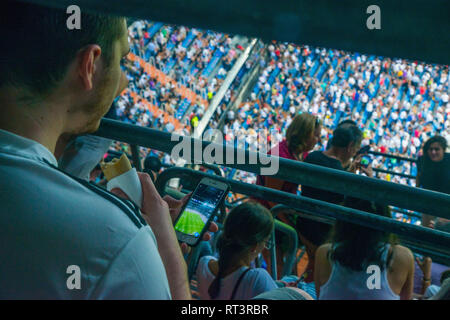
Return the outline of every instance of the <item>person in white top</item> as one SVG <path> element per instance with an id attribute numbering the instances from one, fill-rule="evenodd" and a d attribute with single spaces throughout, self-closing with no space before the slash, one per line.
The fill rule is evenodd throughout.
<path id="1" fill-rule="evenodd" d="M 3 51 L 0 66 L 2 72 L 0 84 L 0 224 L 2 231 L 0 238 L 0 299 L 190 299 L 186 265 L 175 234 L 169 208 L 177 213 L 182 203 L 170 198 L 162 199 L 147 174 L 139 174 L 143 195 L 140 212 L 134 204 L 118 196 L 126 197 L 118 188 L 112 193 L 69 175 L 57 168 L 57 159 L 72 136 L 95 132 L 114 99 L 127 85 L 126 77 L 120 67 L 120 61 L 129 51 L 126 23 L 124 18 L 82 13 L 83 28 L 75 32 L 67 31 L 65 10 L 9 1 L 0 16 L 0 31 Z"/>
<path id="2" fill-rule="evenodd" d="M 271 213 L 263 206 L 255 202 L 246 202 L 232 209 L 225 220 L 223 233 L 219 235 L 217 246 L 219 254 L 219 260 L 211 256 L 206 256 L 200 259 L 197 269 L 198 290 L 202 300 L 217 299 L 223 300 L 238 299 L 243 300 L 250 299 L 264 292 L 269 291 L 278 287 L 276 283 L 265 269 L 260 268 L 250 269 L 251 262 L 265 249 L 270 247 L 269 241 L 274 225 Z"/>
<path id="3" fill-rule="evenodd" d="M 337 221 L 333 228 L 332 242 L 321 246 L 316 250 L 314 275 L 317 295 L 320 300 L 356 300 L 360 299 L 367 300 L 408 300 L 412 298 L 414 275 L 414 258 L 412 252 L 407 247 L 391 243 L 389 233 L 341 221 Z M 347 197 L 344 206 L 382 216 L 391 217 L 388 207 L 373 202 Z M 376 266 L 378 267 L 380 278 L 378 286 L 375 290 L 369 286 L 370 282 L 369 278 L 374 271 L 368 271 Z"/>

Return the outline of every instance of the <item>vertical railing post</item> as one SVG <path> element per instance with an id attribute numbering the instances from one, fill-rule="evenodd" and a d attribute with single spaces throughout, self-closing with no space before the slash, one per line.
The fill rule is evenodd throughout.
<path id="1" fill-rule="evenodd" d="M 139 146 L 135 145 L 137 144 L 132 144 L 131 146 L 130 144 L 132 155 L 132 159 L 135 167 L 137 171 L 141 172 L 142 170 L 142 166 L 140 161 Z"/>

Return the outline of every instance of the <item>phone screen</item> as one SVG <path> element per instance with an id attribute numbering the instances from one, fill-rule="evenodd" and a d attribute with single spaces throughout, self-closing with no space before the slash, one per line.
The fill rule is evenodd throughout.
<path id="1" fill-rule="evenodd" d="M 176 231 L 195 238 L 199 238 L 206 224 L 211 216 L 215 211 L 220 202 L 223 197 L 225 190 L 201 183 L 198 186 L 175 225 L 175 229 Z"/>
<path id="2" fill-rule="evenodd" d="M 361 159 L 361 162 L 360 163 L 365 167 L 367 167 L 372 161 L 371 157 L 367 156 L 363 156 Z"/>

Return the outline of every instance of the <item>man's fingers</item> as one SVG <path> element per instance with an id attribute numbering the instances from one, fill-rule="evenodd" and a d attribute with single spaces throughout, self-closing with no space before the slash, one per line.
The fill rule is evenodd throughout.
<path id="1" fill-rule="evenodd" d="M 138 172 L 138 176 L 141 183 L 141 184 L 143 195 L 148 195 L 145 197 L 143 197 L 142 204 L 143 208 L 148 206 L 144 204 L 146 203 L 150 203 L 152 207 L 153 206 L 158 204 L 164 206 L 168 206 L 167 202 L 162 199 L 155 187 L 150 177 L 147 173 Z"/>
<path id="2" fill-rule="evenodd" d="M 150 177 L 147 173 L 138 172 L 138 176 L 141 183 L 143 189 L 143 193 L 148 190 L 150 192 L 153 194 L 157 193 L 157 191 Z"/>
<path id="3" fill-rule="evenodd" d="M 211 222 L 208 229 L 208 232 L 205 232 L 202 239 L 204 241 L 209 241 L 211 238 L 212 237 L 210 233 L 214 233 L 218 231 L 219 229 L 216 223 L 212 222 Z"/>
<path id="4" fill-rule="evenodd" d="M 187 244 L 183 242 L 184 243 L 181 243 L 180 247 L 182 252 L 184 255 L 189 253 L 190 252 L 190 248 Z"/>
<path id="5" fill-rule="evenodd" d="M 215 222 L 211 222 L 209 226 L 208 231 L 213 232 L 217 232 L 219 230 L 218 226 Z"/>
<path id="6" fill-rule="evenodd" d="M 202 238 L 203 241 L 209 241 L 211 238 L 211 234 L 210 236 L 209 232 L 205 232 Z"/>
<path id="7" fill-rule="evenodd" d="M 181 199 L 181 201 L 184 205 L 189 199 L 192 194 L 192 192 L 191 192 L 187 194 Z"/>
<path id="8" fill-rule="evenodd" d="M 113 188 L 111 191 L 111 193 L 114 193 L 115 195 L 127 200 L 131 200 L 129 198 L 121 189 L 117 188 Z"/>
<path id="9" fill-rule="evenodd" d="M 175 209 L 180 207 L 182 205 L 182 201 L 174 198 L 169 195 L 165 195 L 163 198 L 168 204 L 171 209 Z"/>
<path id="10" fill-rule="evenodd" d="M 419 266 L 421 265 L 421 262 L 419 258 L 417 257 L 416 256 L 416 261 Z"/>
<path id="11" fill-rule="evenodd" d="M 174 208 L 170 208 L 170 204 L 169 207 L 169 212 L 171 217 L 172 223 L 176 223 L 175 222 L 179 214 L 179 210 Z"/>

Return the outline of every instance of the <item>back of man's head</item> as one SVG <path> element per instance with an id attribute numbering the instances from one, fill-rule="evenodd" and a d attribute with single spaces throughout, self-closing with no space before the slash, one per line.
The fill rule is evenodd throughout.
<path id="1" fill-rule="evenodd" d="M 334 130 L 333 135 L 331 142 L 331 147 L 346 148 L 352 143 L 356 145 L 360 143 L 362 139 L 362 132 L 357 126 L 351 125 L 346 126 L 341 126 Z"/>
<path id="2" fill-rule="evenodd" d="M 354 121 L 350 119 L 346 119 L 348 120 L 344 120 L 339 123 L 336 128 L 341 127 L 357 126 L 357 123 Z"/>
<path id="3" fill-rule="evenodd" d="M 32 96 L 44 96 L 50 93 L 64 77 L 70 64 L 74 59 L 79 51 L 88 45 L 96 44 L 100 46 L 102 51 L 101 56 L 107 68 L 112 60 L 114 41 L 122 37 L 124 18 L 84 13 L 81 7 L 80 20 L 81 24 L 80 29 L 68 29 L 68 19 L 73 15 L 62 9 L 57 9 L 9 0 L 2 1 L 2 7 L 0 11 L 0 45 L 2 52 L 0 62 L 0 89 L 7 87 L 18 89 Z"/>
<path id="4" fill-rule="evenodd" d="M 350 119 L 346 119 L 346 120 L 341 121 L 337 126 L 335 130 L 338 128 L 347 128 L 351 126 L 357 126 L 357 123 L 354 121 Z M 331 137 L 327 145 L 327 150 L 333 145 L 333 141 L 332 143 L 333 137 Z"/>

